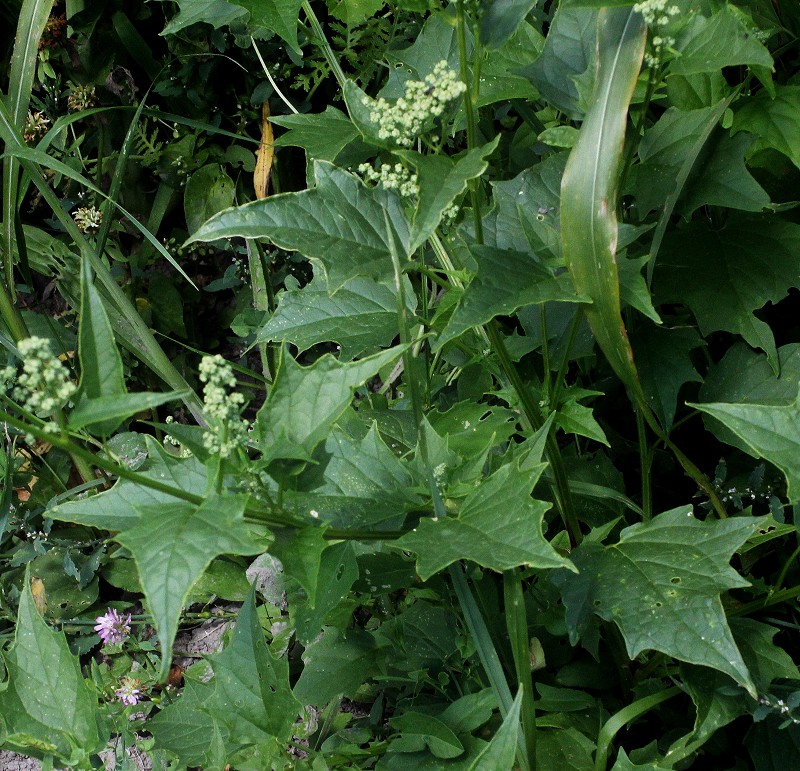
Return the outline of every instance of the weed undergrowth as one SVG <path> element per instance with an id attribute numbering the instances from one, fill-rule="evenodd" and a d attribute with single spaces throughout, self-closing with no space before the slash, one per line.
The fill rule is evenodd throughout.
<path id="1" fill-rule="evenodd" d="M 800 225 L 796 190 L 800 189 L 800 10 L 789 0 L 497 0 L 334 0 L 115 2 L 5 1 L 0 125 L 3 183 L 0 276 L 0 661 L 0 748 L 41 759 L 45 768 L 99 768 L 110 752 L 119 768 L 133 768 L 134 746 L 159 769 L 586 769 L 780 769 L 800 767 L 800 548 L 793 507 L 800 501 Z"/>

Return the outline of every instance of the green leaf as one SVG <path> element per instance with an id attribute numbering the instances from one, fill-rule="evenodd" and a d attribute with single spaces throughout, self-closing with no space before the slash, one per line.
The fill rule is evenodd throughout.
<path id="1" fill-rule="evenodd" d="M 752 619 L 739 617 L 730 619 L 731 630 L 759 693 L 766 693 L 774 681 L 780 679 L 800 680 L 800 671 L 790 655 L 782 648 L 776 645 L 773 639 L 778 632 L 778 628 Z"/>
<path id="2" fill-rule="evenodd" d="M 722 360 L 710 368 L 698 396 L 702 402 L 719 402 L 745 404 L 787 406 L 793 403 L 797 395 L 797 385 L 800 380 L 800 344 L 787 344 L 777 350 L 779 375 L 776 376 L 765 355 L 756 351 L 741 343 L 737 343 L 728 350 Z M 721 423 L 709 415 L 704 415 L 704 424 L 717 438 L 748 453 L 752 452 L 750 447 Z"/>
<path id="3" fill-rule="evenodd" d="M 84 499 L 67 502 L 48 509 L 47 515 L 52 519 L 86 525 L 112 531 L 123 531 L 134 527 L 139 520 L 141 508 L 148 506 L 165 509 L 178 502 L 177 498 L 165 492 L 157 491 L 135 482 L 119 479 L 111 490 Z M 145 477 L 187 492 L 202 495 L 208 487 L 208 471 L 195 457 L 183 459 L 169 455 L 153 437 L 147 436 L 145 440 L 147 447 L 147 463 L 138 471 Z"/>
<path id="4" fill-rule="evenodd" d="M 284 743 L 290 738 L 296 718 L 301 708 L 290 687 L 288 662 L 286 658 L 274 656 L 266 642 L 256 613 L 255 590 L 251 590 L 239 613 L 231 641 L 222 652 L 208 657 L 214 676 L 212 680 L 213 690 L 206 698 L 202 707 L 229 737 L 228 742 L 234 746 L 257 744 L 274 738 Z"/>
<path id="5" fill-rule="evenodd" d="M 646 28 L 640 14 L 632 9 L 602 9 L 598 16 L 598 66 L 593 103 L 586 115 L 578 141 L 570 155 L 562 182 L 561 223 L 564 256 L 578 292 L 593 301 L 584 310 L 598 344 L 617 375 L 640 400 L 642 396 L 630 346 L 621 314 L 620 288 L 616 257 L 618 230 L 616 212 L 628 108 L 638 76 L 644 50 Z"/>
<path id="6" fill-rule="evenodd" d="M 188 230 L 191 234 L 204 222 L 213 215 L 229 207 L 234 203 L 235 193 L 235 186 L 233 181 L 224 170 L 220 164 L 215 163 L 204 165 L 192 174 L 186 182 L 184 190 L 184 211 Z"/>
<path id="7" fill-rule="evenodd" d="M 641 383 L 647 403 L 658 418 L 662 426 L 669 431 L 673 422 L 680 389 L 687 382 L 703 382 L 691 359 L 691 351 L 703 345 L 703 341 L 693 327 L 671 328 L 642 323 L 632 334 L 632 342 Z"/>
<path id="8" fill-rule="evenodd" d="M 560 5 L 551 24 L 541 56 L 531 65 L 519 71 L 532 81 L 544 99 L 574 120 L 583 118 L 583 111 L 576 79 L 589 72 L 595 50 L 597 11 L 585 8 L 569 8 Z"/>
<path id="9" fill-rule="evenodd" d="M 348 281 L 333 294 L 323 278 L 316 278 L 299 290 L 287 291 L 279 295 L 277 310 L 257 334 L 256 342 L 267 341 L 291 342 L 302 352 L 321 342 L 335 342 L 341 346 L 340 359 L 344 361 L 352 360 L 368 349 L 389 345 L 397 334 L 397 293 L 392 284 L 376 282 L 366 277 L 357 277 Z M 406 293 L 408 311 L 414 313 L 416 309 L 416 295 L 411 290 Z"/>
<path id="10" fill-rule="evenodd" d="M 470 767 L 470 771 L 492 771 L 513 767 L 517 746 L 517 735 L 520 729 L 520 714 L 523 693 L 520 687 L 511 707 L 505 717 L 502 724 L 489 743 Z"/>
<path id="11" fill-rule="evenodd" d="M 68 429 L 76 431 L 88 426 L 90 431 L 106 435 L 116 429 L 121 421 L 142 411 L 151 409 L 169 402 L 181 399 L 185 394 L 180 392 L 164 393 L 143 392 L 113 396 L 105 396 L 86 401 L 81 401 L 75 409 L 69 414 Z M 114 428 L 106 428 L 112 424 Z"/>
<path id="12" fill-rule="evenodd" d="M 417 568 L 421 579 L 426 580 L 449 565 L 461 559 L 468 559 L 493 570 L 500 571 L 523 565 L 544 569 L 572 567 L 570 562 L 559 555 L 542 535 L 542 518 L 551 504 L 531 499 L 531 490 L 544 468 L 544 463 L 522 471 L 517 464 L 506 464 L 485 480 L 462 504 L 458 517 L 434 518 L 423 518 L 416 528 L 395 543 L 402 548 L 417 553 Z"/>
<path id="13" fill-rule="evenodd" d="M 164 36 L 174 34 L 191 25 L 200 22 L 211 24 L 216 29 L 229 24 L 236 19 L 244 16 L 245 12 L 243 8 L 238 5 L 230 3 L 225 0 L 177 0 L 179 11 L 170 21 L 160 34 Z"/>
<path id="14" fill-rule="evenodd" d="M 353 697 L 361 684 L 380 672 L 379 662 L 380 658 L 372 635 L 359 629 L 349 629 L 345 635 L 334 627 L 326 627 L 321 638 L 307 646 L 303 654 L 304 668 L 294 688 L 294 694 L 302 703 L 320 706 L 341 694 Z"/>
<path id="15" fill-rule="evenodd" d="M 341 542 L 329 546 L 322 552 L 314 596 L 310 598 L 309 604 L 299 603 L 293 609 L 293 619 L 295 623 L 298 640 L 304 645 L 308 645 L 318 637 L 328 613 L 334 609 L 347 594 L 359 575 L 352 542 Z"/>
<path id="16" fill-rule="evenodd" d="M 341 363 L 327 353 L 308 367 L 303 367 L 285 353 L 266 402 L 259 412 L 256 421 L 259 443 L 266 459 L 283 458 L 307 459 L 315 446 L 324 439 L 334 421 L 342 415 L 351 401 L 354 390 L 375 375 L 381 368 L 394 362 L 402 354 L 403 346 L 397 346 L 353 363 Z"/>
<path id="17" fill-rule="evenodd" d="M 17 615 L 14 642 L 9 651 L 3 655 L 9 678 L 0 691 L 0 714 L 2 718 L 2 746 L 39 758 L 52 757 L 70 766 L 90 767 L 90 757 L 104 747 L 107 739 L 99 733 L 105 729 L 99 714 L 95 692 L 82 677 L 78 660 L 70 651 L 64 633 L 53 631 L 37 612 L 30 586 L 30 574 L 26 572 Z"/>
<path id="18" fill-rule="evenodd" d="M 77 407 L 87 418 L 82 425 L 92 424 L 90 430 L 108 436 L 118 427 L 120 420 L 112 416 L 92 418 L 92 402 L 100 398 L 113 400 L 127 393 L 121 359 L 110 323 L 100 296 L 93 283 L 93 279 L 88 261 L 83 259 L 81 273 L 81 311 L 79 329 L 79 357 L 81 368 L 80 395 Z"/>
<path id="19" fill-rule="evenodd" d="M 629 258 L 621 254 L 617 261 L 618 275 L 620 291 L 620 298 L 622 302 L 635 308 L 654 322 L 660 324 L 661 320 L 652 303 L 650 292 L 641 272 L 642 267 L 649 261 L 649 255 L 645 255 L 637 259 Z"/>
<path id="20" fill-rule="evenodd" d="M 448 759 L 457 757 L 464 753 L 464 747 L 455 734 L 442 722 L 432 715 L 420 713 L 410 710 L 389 720 L 393 728 L 400 732 L 400 736 L 392 741 L 391 748 L 393 752 L 417 752 L 428 748 L 435 757 Z"/>
<path id="21" fill-rule="evenodd" d="M 480 88 L 475 105 L 476 109 L 489 105 L 514 99 L 534 100 L 539 98 L 539 94 L 529 78 L 525 77 L 525 68 L 534 63 L 544 49 L 545 39 L 535 26 L 524 20 L 510 38 L 498 49 L 493 50 L 491 54 L 482 64 L 480 70 Z"/>
<path id="22" fill-rule="evenodd" d="M 137 507 L 140 517 L 136 525 L 117 536 L 117 540 L 130 550 L 136 562 L 144 593 L 155 622 L 162 650 L 161 679 L 167 678 L 171 659 L 171 649 L 177 630 L 180 614 L 192 587 L 214 558 L 222 554 L 255 554 L 262 550 L 243 522 L 244 497 L 228 495 L 224 497 L 209 496 L 200 507 L 185 502 L 175 503 L 169 507 L 146 505 Z"/>
<path id="23" fill-rule="evenodd" d="M 728 5 L 724 5 L 708 17 L 697 14 L 693 15 L 676 45 L 681 55 L 672 61 L 670 65 L 671 72 L 682 75 L 706 72 L 717 72 L 725 67 L 739 65 L 757 65 L 772 70 L 773 60 L 768 50 L 741 22 L 739 16 Z"/>
<path id="24" fill-rule="evenodd" d="M 480 36 L 482 44 L 489 49 L 495 49 L 501 47 L 514 33 L 537 2 L 535 0 L 494 0 L 486 9 L 481 19 Z"/>
<path id="25" fill-rule="evenodd" d="M 472 327 L 488 323 L 493 318 L 500 315 L 508 315 L 523 306 L 551 301 L 581 302 L 582 298 L 576 295 L 570 276 L 563 272 L 557 276 L 553 270 L 544 267 L 532 254 L 477 245 L 470 250 L 478 266 L 478 273 L 466 289 L 448 323 L 433 345 L 434 352 Z"/>
<path id="26" fill-rule="evenodd" d="M 297 35 L 298 17 L 303 0 L 235 0 L 235 5 L 243 7 L 251 13 L 248 25 L 252 30 L 263 28 L 274 32 L 287 43 L 295 53 L 302 54 L 298 42 Z"/>
<path id="27" fill-rule="evenodd" d="M 204 710 L 206 700 L 214 693 L 215 685 L 202 682 L 197 679 L 198 674 L 191 669 L 186 672 L 184 687 L 180 698 L 168 705 L 148 721 L 148 729 L 153 735 L 156 748 L 173 752 L 188 766 L 198 766 L 202 768 L 209 768 L 214 752 L 214 744 L 222 739 L 218 725 L 214 718 Z"/>
<path id="28" fill-rule="evenodd" d="M 345 23 L 349 27 L 360 24 L 370 17 L 378 13 L 384 6 L 384 0 L 333 0 L 333 3 L 329 5 L 331 15 Z"/>
<path id="29" fill-rule="evenodd" d="M 704 205 L 723 206 L 734 209 L 757 212 L 769 207 L 771 197 L 751 175 L 745 164 L 745 157 L 756 137 L 742 133 L 734 137 L 722 133 L 714 145 L 710 156 L 703 166 L 702 171 L 688 184 L 680 209 L 686 219 L 698 208 Z"/>
<path id="30" fill-rule="evenodd" d="M 558 408 L 555 419 L 556 424 L 565 432 L 586 437 L 603 444 L 611 446 L 603 430 L 595 419 L 591 408 L 580 404 L 575 400 L 568 400 Z"/>
<path id="31" fill-rule="evenodd" d="M 757 136 L 761 145 L 772 147 L 790 158 L 795 165 L 800 169 L 800 125 L 796 119 L 800 108 L 800 85 L 777 85 L 774 99 L 764 90 L 759 91 L 756 95 L 742 101 L 742 106 L 735 112 L 732 132 L 746 131 Z"/>
<path id="32" fill-rule="evenodd" d="M 408 151 L 397 151 L 395 154 L 403 158 L 416 169 L 420 191 L 418 203 L 412 221 L 410 252 L 416 251 L 434 232 L 441 222 L 443 214 L 456 198 L 465 192 L 469 181 L 482 175 L 488 166 L 487 158 L 495 151 L 500 139 L 499 134 L 494 140 L 478 148 L 471 150 L 455 161 L 445 155 L 424 155 Z"/>
<path id="33" fill-rule="evenodd" d="M 316 602 L 316 595 L 322 554 L 328 546 L 328 542 L 324 535 L 324 527 L 307 527 L 298 529 L 282 530 L 277 533 L 274 543 L 270 545 L 269 553 L 280 561 L 285 574 L 298 582 L 305 592 L 308 603 L 313 608 Z"/>
<path id="34" fill-rule="evenodd" d="M 333 163 L 344 148 L 360 136 L 358 129 L 346 115 L 328 104 L 324 113 L 277 116 L 270 119 L 273 124 L 285 127 L 290 130 L 274 141 L 275 146 L 297 146 L 305 149 L 308 159 L 328 161 Z"/>
<path id="35" fill-rule="evenodd" d="M 187 243 L 235 237 L 254 238 L 267 238 L 281 248 L 301 253 L 324 266 L 331 291 L 336 290 L 353 277 L 361 275 L 388 280 L 393 276 L 390 247 L 384 222 L 384 210 L 388 213 L 391 226 L 390 236 L 401 254 L 409 255 L 410 231 L 398 196 L 378 188 L 368 188 L 356 177 L 326 162 L 318 161 L 314 164 L 316 187 L 299 193 L 286 193 L 225 210 L 211 218 L 192 235 Z"/>
<path id="36" fill-rule="evenodd" d="M 715 418 L 740 438 L 752 454 L 777 466 L 787 478 L 787 496 L 792 504 L 800 502 L 800 392 L 793 403 L 785 406 L 725 403 L 693 404 L 689 405 Z"/>
<path id="37" fill-rule="evenodd" d="M 729 565 L 730 557 L 760 525 L 759 518 L 733 518 L 701 522 L 693 517 L 691 507 L 687 506 L 661 514 L 650 521 L 624 528 L 617 544 L 608 546 L 587 542 L 570 554 L 580 572 L 577 576 L 564 572 L 558 575 L 573 645 L 593 613 L 618 626 L 625 640 L 628 653 L 632 659 L 645 650 L 658 650 L 679 660 L 714 668 L 729 675 L 755 697 L 755 686 L 730 631 L 720 599 L 720 592 L 749 585 Z"/>
<path id="38" fill-rule="evenodd" d="M 502 182 L 492 182 L 493 198 L 496 208 L 484 220 L 486 243 L 500 248 L 523 252 L 531 251 L 542 259 L 548 257 L 561 258 L 560 205 L 561 182 L 568 153 L 558 153 L 547 157 L 513 179 Z"/>
<path id="39" fill-rule="evenodd" d="M 693 311 L 704 338 L 714 331 L 722 330 L 739 334 L 752 346 L 765 351 L 773 368 L 777 371 L 777 356 L 773 334 L 769 326 L 753 313 L 769 302 L 776 303 L 786 296 L 790 287 L 800 286 L 796 257 L 800 248 L 800 225 L 772 218 L 739 218 L 729 226 L 716 231 L 699 224 L 671 233 L 665 240 L 656 274 L 656 295 L 659 302 L 683 302 Z"/>

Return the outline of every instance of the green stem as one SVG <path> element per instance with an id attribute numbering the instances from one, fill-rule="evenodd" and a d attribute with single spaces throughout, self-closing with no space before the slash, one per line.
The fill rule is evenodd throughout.
<path id="1" fill-rule="evenodd" d="M 341 89 L 344 90 L 346 81 L 346 77 L 330 45 L 319 21 L 311 6 L 309 0 L 303 0 L 302 5 L 303 10 L 310 23 L 316 37 L 326 59 Z"/>
<path id="2" fill-rule="evenodd" d="M 25 323 L 19 311 L 16 307 L 10 295 L 4 282 L 0 280 L 0 317 L 6 325 L 15 342 L 18 342 L 23 339 L 29 337 L 29 332 Z M 12 278 L 13 276 L 13 262 L 12 264 Z"/>
<path id="3" fill-rule="evenodd" d="M 640 468 L 642 491 L 642 507 L 645 521 L 649 521 L 652 517 L 652 489 L 651 470 L 652 454 L 647 439 L 645 422 L 641 411 L 637 407 L 636 412 L 636 418 L 639 450 Z"/>
<path id="4" fill-rule="evenodd" d="M 530 769 L 536 770 L 536 730 L 535 707 L 529 650 L 527 615 L 521 577 L 519 570 L 510 570 L 503 573 L 504 593 L 504 609 L 507 628 L 512 651 L 518 688 L 522 690 L 521 723 Z"/>
<path id="5" fill-rule="evenodd" d="M 794 599 L 800 596 L 800 585 L 791 588 L 770 593 L 761 598 L 743 604 L 727 611 L 728 616 L 743 616 L 771 606 L 780 604 Z"/>
<path id="6" fill-rule="evenodd" d="M 772 589 L 773 593 L 778 591 L 782 585 L 787 573 L 795 559 L 800 555 L 800 544 L 793 552 L 789 558 L 786 561 Z"/>
<path id="7" fill-rule="evenodd" d="M 665 690 L 640 699 L 620 710 L 607 721 L 600 730 L 598 737 L 595 764 L 595 771 L 605 771 L 606 763 L 610 749 L 611 743 L 616 735 L 624 726 L 663 702 L 682 692 L 680 688 L 675 686 Z"/>

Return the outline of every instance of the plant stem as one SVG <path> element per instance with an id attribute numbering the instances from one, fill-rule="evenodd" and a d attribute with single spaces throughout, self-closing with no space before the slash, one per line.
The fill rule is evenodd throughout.
<path id="1" fill-rule="evenodd" d="M 17 342 L 29 336 L 27 327 L 19 311 L 16 307 L 8 291 L 4 282 L 0 280 L 0 317 L 6 325 L 15 342 Z"/>
<path id="2" fill-rule="evenodd" d="M 327 39 L 320 23 L 310 4 L 309 0 L 303 0 L 302 5 L 303 10 L 307 17 L 325 57 L 341 89 L 345 89 L 346 77 Z"/>
<path id="3" fill-rule="evenodd" d="M 530 768 L 536 770 L 536 729 L 535 708 L 529 651 L 527 616 L 520 572 L 519 570 L 510 570 L 503 573 L 505 619 L 512 650 L 518 687 L 522 689 L 521 724 Z"/>
<path id="4" fill-rule="evenodd" d="M 644 521 L 649 521 L 652 516 L 652 489 L 651 470 L 652 454 L 648 444 L 645 423 L 641 410 L 636 408 L 636 417 L 639 451 L 642 492 L 642 501 L 643 517 Z"/>

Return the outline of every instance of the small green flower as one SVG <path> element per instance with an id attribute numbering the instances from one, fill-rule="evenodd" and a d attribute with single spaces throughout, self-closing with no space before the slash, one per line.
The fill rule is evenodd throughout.
<path id="1" fill-rule="evenodd" d="M 203 392 L 204 398 L 204 411 L 210 425 L 204 436 L 204 447 L 223 458 L 228 457 L 246 443 L 249 423 L 239 418 L 239 414 L 244 402 L 243 395 L 233 390 L 236 386 L 236 379 L 230 364 L 219 355 L 202 357 L 199 369 L 199 379 L 205 384 Z"/>
<path id="2" fill-rule="evenodd" d="M 48 339 L 33 336 L 17 342 L 18 355 L 22 361 L 22 370 L 12 395 L 24 408 L 40 417 L 49 417 L 59 409 L 76 392 L 76 385 L 70 380 L 70 372 L 58 358 L 53 355 Z"/>
<path id="3" fill-rule="evenodd" d="M 102 223 L 103 217 L 102 211 L 93 206 L 81 207 L 75 210 L 73 216 L 78 227 L 84 233 L 98 229 Z"/>

